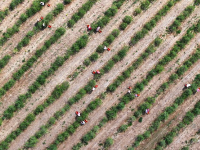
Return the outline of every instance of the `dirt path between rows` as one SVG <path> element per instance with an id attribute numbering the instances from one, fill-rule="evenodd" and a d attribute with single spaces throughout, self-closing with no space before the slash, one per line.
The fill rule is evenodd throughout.
<path id="1" fill-rule="evenodd" d="M 181 132 L 178 136 L 175 137 L 173 141 L 170 145 L 166 147 L 166 149 L 171 150 L 177 150 L 181 148 L 186 140 L 188 139 L 189 141 L 189 136 L 190 138 L 193 134 L 194 136 L 199 129 L 200 127 L 199 120 L 200 122 L 200 116 L 197 116 L 194 120 L 190 125 L 185 127 L 183 131 L 182 129 Z M 197 92 L 197 97 L 194 98 L 196 99 L 191 99 L 191 101 L 187 101 L 186 105 L 185 103 L 183 108 L 181 105 L 182 111 L 182 112 L 186 113 L 188 111 L 193 108 L 196 102 L 200 100 L 200 94 L 198 93 Z M 194 121 L 198 120 L 198 123 Z M 193 107 L 190 106 L 192 103 Z"/>
<path id="2" fill-rule="evenodd" d="M 74 89 L 73 87 L 71 92 L 70 93 L 69 91 L 70 95 L 67 95 L 71 97 L 73 94 L 72 93 L 76 94 L 74 93 L 79 89 L 75 88 L 78 86 L 76 85 L 74 85 Z M 90 78 L 88 78 L 88 81 L 92 76 L 90 71 L 86 73 L 88 73 L 88 75 L 86 75 L 83 77 L 82 76 L 83 80 L 85 77 L 87 78 L 87 76 L 90 76 Z M 64 106 L 59 102 L 57 103 L 58 105 L 58 107 L 56 105 L 57 111 L 59 107 L 60 107 Z M 116 26 L 117 24 L 118 25 L 121 21 L 116 23 L 115 19 L 114 18 L 112 22 L 111 20 L 112 25 L 114 21 Z M 133 2 L 129 3 L 126 4 L 127 7 L 131 5 L 130 4 Z M 115 27 L 115 26 L 111 26 L 114 28 L 110 29 L 109 30 L 110 31 L 112 31 Z M 120 17 L 122 20 L 123 16 L 127 13 L 124 14 L 121 16 Z M 107 33 L 104 29 L 105 33 L 109 34 L 109 33 L 107 30 Z M 80 81 L 79 81 L 77 82 L 75 83 L 78 84 L 79 84 Z M 55 109 L 56 102 L 53 107 Z M 53 113 L 52 110 L 53 109 L 48 109 L 52 111 L 50 112 Z M 63 72 L 70 71 L 68 70 L 64 71 L 61 72 Z M 65 101 L 61 102 L 64 103 L 65 103 Z M 72 64 L 68 64 L 69 66 Z M 120 11 L 119 14 L 121 14 Z M 87 46 L 90 47 L 92 46 Z M 65 76 L 67 77 L 66 74 Z M 105 35 L 104 37 L 106 37 Z M 100 42 L 102 42 L 101 40 Z M 81 86 L 83 86 L 82 84 Z M 123 9 L 122 10 L 123 12 Z M 118 17 L 119 19 L 119 16 Z M 72 85 L 71 86 L 72 88 Z"/>
<path id="3" fill-rule="evenodd" d="M 4 36 L 3 35 L 3 33 L 7 31 L 7 29 L 12 27 L 20 17 L 21 15 L 22 14 L 29 8 L 34 0 L 25 0 L 22 4 L 18 5 L 12 12 L 11 10 L 8 16 L 6 16 L 6 17 L 0 24 L 0 32 L 1 30 L 0 37 Z"/>
<path id="4" fill-rule="evenodd" d="M 48 13 L 54 9 L 59 2 L 63 3 L 63 0 L 50 0 L 49 2 L 51 5 L 51 7 L 47 7 L 46 5 L 38 12 L 34 15 L 26 20 L 26 22 L 25 22 L 20 26 L 19 31 L 20 32 L 15 33 L 3 46 L 1 49 L 0 56 L 1 59 L 5 54 L 12 54 L 12 51 L 22 39 L 28 32 L 29 31 L 31 31 L 35 25 L 35 24 L 37 21 L 38 18 L 39 20 L 41 16 L 45 17 Z M 17 21 L 20 16 L 16 17 L 15 18 L 13 24 Z M 7 23 L 9 24 L 8 21 Z M 29 4 L 30 6 L 30 3 Z"/>
<path id="5" fill-rule="evenodd" d="M 28 86 L 32 84 L 40 73 L 46 69 L 48 69 L 50 66 L 55 60 L 57 56 L 62 56 L 65 52 L 66 49 L 61 49 L 58 51 L 60 45 L 60 47 L 63 45 L 55 44 L 38 60 L 38 62 L 34 64 L 32 68 L 28 70 L 20 80 L 15 84 L 13 88 L 12 88 L 6 93 L 2 99 L 3 99 L 3 105 L 0 106 L 1 110 L 0 113 L 2 113 L 10 104 L 14 102 L 15 99 L 21 94 L 26 92 L 28 88 Z M 68 43 L 64 41 L 66 38 L 65 36 L 69 35 L 67 33 L 63 38 L 63 42 L 61 43 L 65 42 L 67 45 Z M 100 1 L 96 7 L 100 6 L 101 5 Z M 25 53 L 23 54 L 26 55 L 28 56 L 26 57 L 32 57 Z M 72 44 L 74 42 L 72 41 L 68 41 Z M 16 58 L 17 60 L 19 56 L 15 56 Z M 16 65 L 14 68 L 19 66 Z M 5 82 L 5 80 L 3 81 L 2 79 L 2 82 Z M 60 40 L 57 42 L 60 43 Z M 65 47 L 68 47 L 66 44 Z M 23 57 L 23 55 L 22 56 L 19 57 Z M 20 59 L 23 60 L 23 58 Z M 31 47 L 31 42 L 30 45 Z M 75 32 L 74 30 L 73 32 Z M 9 76 L 11 76 L 10 74 Z M 94 8 L 95 10 L 95 7 Z M 14 92 L 16 93 L 13 93 Z"/>
<path id="6" fill-rule="evenodd" d="M 137 150 L 143 149 L 145 150 L 152 149 L 154 148 L 156 143 L 165 136 L 168 131 L 172 131 L 170 130 L 177 125 L 183 118 L 185 116 L 186 112 L 193 108 L 197 101 L 199 101 L 199 95 L 198 93 L 193 96 L 192 96 L 188 99 L 171 115 L 170 116 L 159 128 L 156 132 L 154 132 L 150 139 L 145 140 L 141 143 L 139 147 L 137 147 Z M 199 63 L 200 65 L 200 61 L 195 65 L 196 67 Z M 189 74 L 187 73 L 191 71 L 190 70 L 185 73 L 185 74 Z"/>
<path id="7" fill-rule="evenodd" d="M 4 10 L 4 9 L 8 8 L 12 0 L 1 0 L 0 3 L 0 11 Z"/>
<path id="8" fill-rule="evenodd" d="M 200 137 L 198 133 L 195 137 L 197 138 L 195 139 L 199 139 L 194 143 L 191 143 L 193 144 L 189 146 L 189 149 L 192 150 L 198 150 L 199 148 L 200 142 L 199 138 L 200 140 Z M 200 120 L 199 119 L 197 123 L 199 123 Z M 200 128 L 198 129 L 196 130 L 199 131 L 200 129 Z M 188 139 L 187 137 L 187 140 L 190 140 L 191 138 Z M 182 145 L 183 141 L 182 143 L 179 144 Z M 191 131 L 191 129 L 188 130 Z M 192 135 L 191 132 L 190 135 Z M 194 127 L 194 124 L 193 125 Z M 192 126 L 191 125 L 191 127 L 192 127 Z M 195 134 L 195 133 L 194 132 L 194 134 Z M 188 134 L 188 136 L 189 136 L 189 135 Z"/>
<path id="9" fill-rule="evenodd" d="M 147 61 L 148 63 L 145 63 L 143 66 L 145 67 L 140 67 L 140 68 L 143 68 L 142 70 L 139 69 L 138 70 L 141 71 L 137 73 L 138 75 L 135 74 L 135 72 L 134 72 L 134 75 L 131 75 L 133 78 L 126 82 L 126 84 L 124 84 L 124 86 L 121 87 L 125 87 L 129 85 L 129 83 L 133 82 L 133 80 L 135 80 L 135 78 L 136 76 L 141 76 L 143 72 L 143 71 L 142 71 L 144 69 L 146 73 L 147 68 L 149 68 L 150 67 L 150 68 L 153 67 L 154 63 L 152 64 L 152 62 L 149 62 Z M 165 47 L 165 49 L 167 49 L 168 45 L 169 45 L 169 41 L 175 41 L 175 40 L 173 40 L 172 39 L 168 41 L 168 45 L 167 44 L 163 44 L 163 47 Z M 158 51 L 158 53 L 156 52 L 158 56 L 160 53 L 159 50 L 157 50 Z M 115 124 L 113 124 L 112 128 L 114 128 Z M 124 91 L 124 88 L 121 89 L 122 91 Z M 154 53 L 152 57 L 154 58 L 155 56 L 154 56 Z M 149 66 L 150 63 L 151 67 Z M 149 60 L 151 60 L 150 58 Z M 113 99 L 112 97 L 111 99 Z M 130 114 L 131 112 L 129 112 Z M 96 143 L 95 141 L 94 143 Z M 127 110 L 130 111 L 130 110 Z M 172 46 L 172 45 L 171 45 Z M 166 50 L 167 51 L 167 50 Z M 156 54 L 155 55 L 156 55 Z M 163 54 L 162 55 L 163 55 Z M 145 69 L 146 68 L 146 69 Z M 142 94 L 143 95 L 143 94 Z M 130 105 L 131 106 L 131 105 Z M 127 107 L 128 108 L 128 107 Z M 128 112 L 127 113 L 128 113 Z M 109 129 L 109 128 L 108 129 Z M 106 131 L 106 130 L 105 130 Z M 98 138 L 97 138 L 98 139 Z"/>

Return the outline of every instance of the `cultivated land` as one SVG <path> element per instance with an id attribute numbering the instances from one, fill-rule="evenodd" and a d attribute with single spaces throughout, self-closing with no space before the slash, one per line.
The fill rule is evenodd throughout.
<path id="1" fill-rule="evenodd" d="M 185 146 L 195 150 L 199 149 L 200 113 L 200 105 L 197 105 L 200 100 L 200 92 L 196 92 L 200 85 L 200 0 L 78 0 L 46 0 L 45 5 L 32 16 L 28 17 L 19 27 L 15 34 L 10 35 L 11 29 L 35 3 L 40 4 L 40 0 L 26 0 L 15 6 L 13 10 L 9 9 L 11 2 L 16 4 L 16 0 L 1 0 L 0 5 L 0 17 L 4 16 L 0 24 L 0 39 L 6 38 L 6 41 L 0 47 L 0 150 L 15 150 L 22 149 L 41 150 L 45 149 L 52 150 L 58 149 L 63 150 L 96 150 L 100 149 L 123 150 L 149 150 L 154 149 L 179 150 Z M 46 17 L 50 13 L 54 14 L 49 22 L 41 29 L 37 29 L 36 21 L 41 17 Z M 169 107 L 177 107 L 170 113 L 166 114 L 157 127 L 149 131 L 160 116 Z M 23 73 L 18 79 L 15 78 L 16 72 L 22 68 L 32 58 L 36 59 Z M 19 44 L 31 32 L 33 33 L 28 42 L 19 49 L 16 49 Z M 118 80 L 114 90 L 109 91 L 109 86 Z M 162 92 L 158 92 L 165 82 L 169 83 Z M 64 90 L 59 89 L 64 82 L 69 85 Z M 102 33 L 94 32 L 97 26 L 101 27 Z M 59 38 L 55 35 L 58 29 L 62 29 L 63 34 L 59 33 Z M 100 76 L 91 73 L 95 70 L 100 70 Z M 187 112 L 195 108 L 194 117 Z M 72 17 L 75 21 L 73 27 L 69 27 Z M 92 25 L 92 31 L 87 31 L 87 24 Z M 186 125 L 179 130 L 177 129 L 183 121 Z M 170 83 L 172 74 L 176 74 L 176 78 Z M 85 125 L 79 125 L 84 119 L 88 121 Z M 129 85 L 132 87 L 131 94 L 127 93 Z M 147 98 L 154 97 L 155 101 L 151 103 Z M 176 132 L 169 140 L 168 133 Z M 118 32 L 118 36 L 110 36 L 114 31 Z M 184 88 L 184 84 L 192 84 L 190 88 Z M 45 48 L 44 52 L 40 56 L 38 51 Z M 82 113 L 80 117 L 76 116 L 75 111 Z M 94 103 L 96 98 L 100 99 L 98 105 Z M 145 114 L 145 109 L 150 109 L 150 114 Z M 10 57 L 8 61 L 3 60 L 6 55 Z M 177 105 L 177 99 L 183 99 L 181 103 Z M 86 40 L 80 39 L 83 35 L 89 39 Z M 103 50 L 105 45 L 112 50 Z M 99 86 L 92 92 L 93 85 Z M 59 13 L 53 10 L 59 6 Z M 7 8 L 9 14 L 3 14 Z M 147 53 L 148 48 L 152 50 L 150 54 Z M 138 62 L 141 62 L 136 67 L 132 67 Z M 86 64 L 86 60 L 90 60 L 90 64 Z M 32 8 L 30 13 L 38 8 Z M 129 21 L 124 20 L 129 15 Z M 161 42 L 156 45 L 158 38 Z M 184 116 L 188 117 L 187 124 Z M 87 84 L 93 82 L 92 87 Z M 51 43 L 45 42 L 50 39 Z M 172 24 L 173 30 L 169 28 Z M 193 56 L 195 60 L 189 59 Z M 139 98 L 134 96 L 140 94 Z M 141 109 L 142 104 L 146 105 Z M 102 45 L 102 50 L 98 49 Z M 119 130 L 124 127 L 123 131 Z M 148 132 L 147 136 L 143 135 Z M 154 48 L 150 47 L 154 44 Z"/>

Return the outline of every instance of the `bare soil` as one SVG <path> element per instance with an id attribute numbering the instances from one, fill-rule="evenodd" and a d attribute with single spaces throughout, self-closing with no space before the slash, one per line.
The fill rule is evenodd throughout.
<path id="1" fill-rule="evenodd" d="M 0 3 L 0 11 L 2 11 L 7 8 L 8 8 L 12 0 L 1 0 Z"/>

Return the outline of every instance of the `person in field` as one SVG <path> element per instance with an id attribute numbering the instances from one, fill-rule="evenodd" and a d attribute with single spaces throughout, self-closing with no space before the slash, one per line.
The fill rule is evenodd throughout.
<path id="1" fill-rule="evenodd" d="M 75 112 L 77 116 L 80 116 L 80 112 L 77 111 Z"/>
<path id="2" fill-rule="evenodd" d="M 149 108 L 148 110 L 147 108 L 145 111 L 146 114 L 149 114 L 150 112 Z"/>
<path id="3" fill-rule="evenodd" d="M 99 85 L 95 85 L 92 89 L 93 92 L 98 86 Z"/>
<path id="4" fill-rule="evenodd" d="M 186 89 L 187 88 L 191 86 L 191 84 L 185 84 Z"/>
<path id="5" fill-rule="evenodd" d="M 102 31 L 101 32 L 100 27 L 97 27 L 96 32 L 97 32 L 101 33 Z"/>
<path id="6" fill-rule="evenodd" d="M 89 25 L 87 25 L 87 29 L 88 31 L 92 30 L 91 26 Z"/>
<path id="7" fill-rule="evenodd" d="M 110 48 L 108 48 L 105 46 L 104 45 L 104 50 L 106 50 L 110 51 Z"/>
<path id="8" fill-rule="evenodd" d="M 40 2 L 40 5 L 44 6 L 46 4 L 44 2 Z"/>
<path id="9" fill-rule="evenodd" d="M 87 120 L 83 120 L 85 121 L 81 121 L 81 125 L 85 125 L 86 122 L 87 124 Z"/>

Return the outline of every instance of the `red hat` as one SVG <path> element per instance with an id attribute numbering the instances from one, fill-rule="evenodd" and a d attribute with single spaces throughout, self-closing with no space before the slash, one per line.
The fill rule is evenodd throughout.
<path id="1" fill-rule="evenodd" d="M 99 85 L 95 85 L 95 88 L 99 87 L 97 86 Z"/>
<path id="2" fill-rule="evenodd" d="M 51 25 L 48 25 L 48 28 L 51 28 Z"/>
<path id="3" fill-rule="evenodd" d="M 41 19 L 42 21 L 43 17 L 41 17 Z"/>
<path id="4" fill-rule="evenodd" d="M 49 7 L 50 7 L 50 4 L 46 5 Z"/>
<path id="5" fill-rule="evenodd" d="M 91 73 L 95 74 L 97 72 L 94 71 Z"/>
<path id="6" fill-rule="evenodd" d="M 107 48 L 108 51 L 110 51 L 110 48 Z"/>

